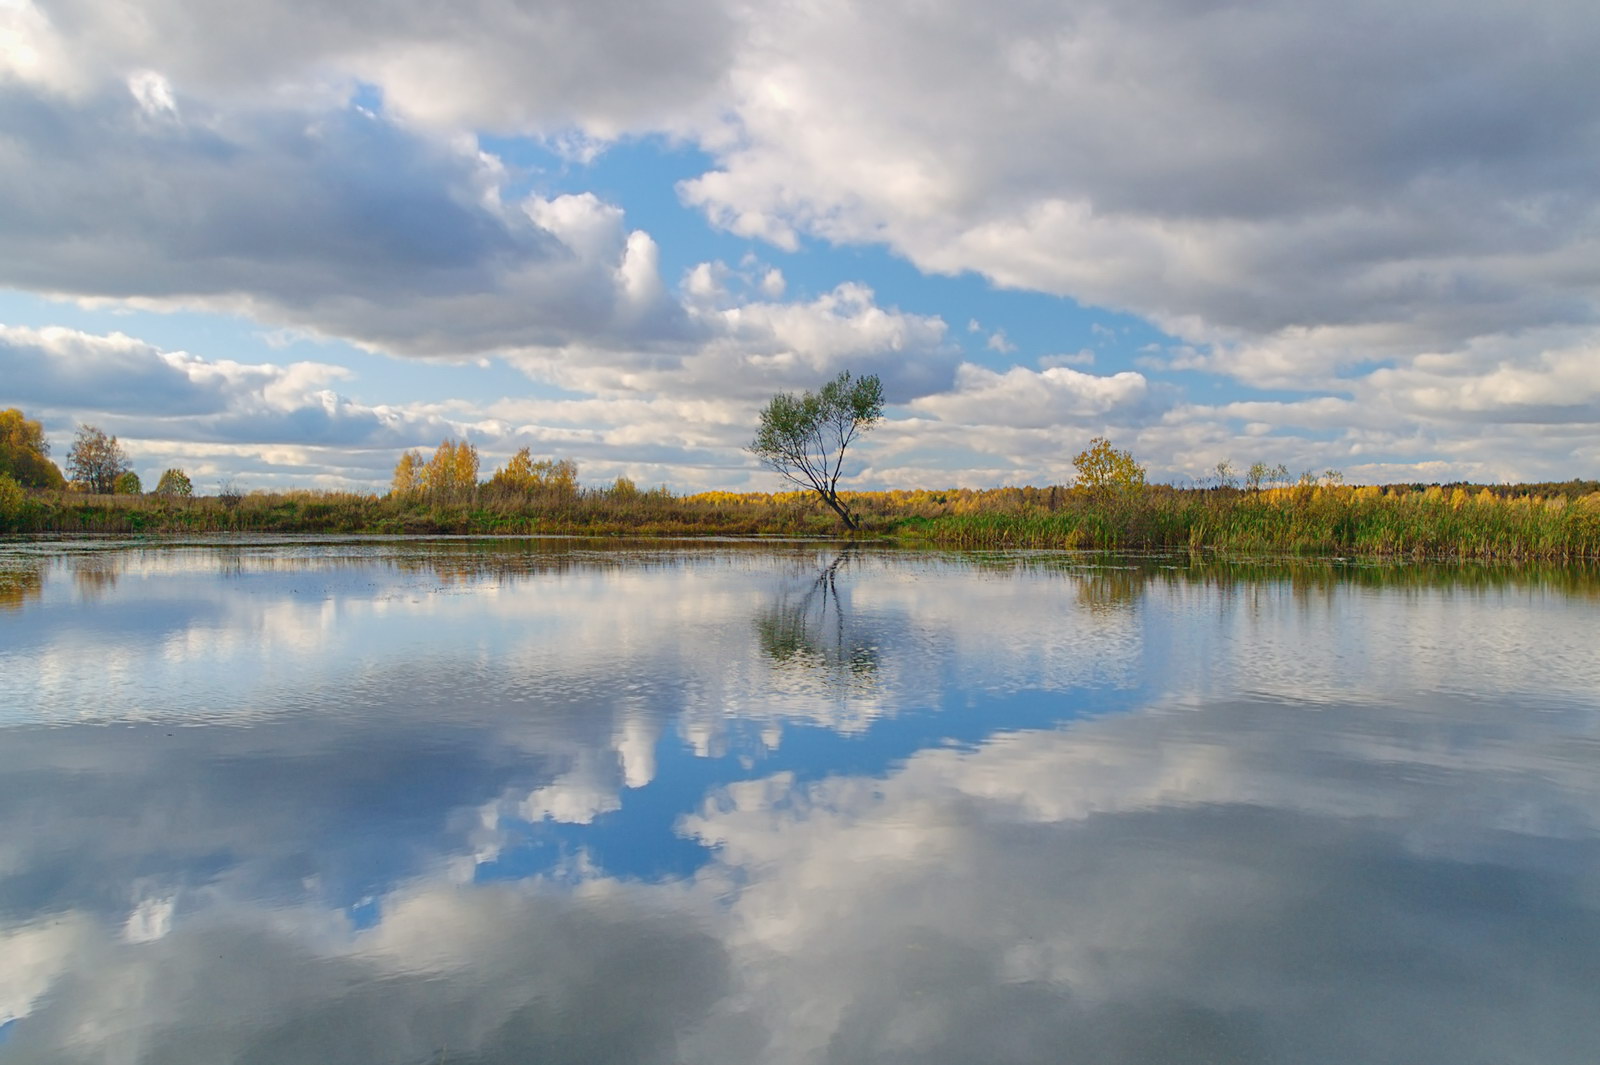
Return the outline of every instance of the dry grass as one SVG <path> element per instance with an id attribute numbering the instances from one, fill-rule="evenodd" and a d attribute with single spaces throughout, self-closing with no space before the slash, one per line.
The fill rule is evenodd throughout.
<path id="1" fill-rule="evenodd" d="M 1096 495 L 1062 487 L 851 493 L 845 497 L 862 522 L 863 534 L 945 546 L 1123 549 L 1204 548 L 1234 552 L 1480 559 L 1568 559 L 1600 557 L 1600 495 L 1541 494 L 1510 488 L 1387 488 L 1304 484 L 1260 491 L 1176 489 L 1156 485 L 1132 495 Z M 628 492 L 589 490 L 529 496 L 479 489 L 449 499 L 300 491 L 191 498 L 29 493 L 0 507 L 0 531 L 27 533 L 118 533 L 279 532 L 290 533 L 677 535 L 840 535 L 836 518 L 805 494 Z"/>

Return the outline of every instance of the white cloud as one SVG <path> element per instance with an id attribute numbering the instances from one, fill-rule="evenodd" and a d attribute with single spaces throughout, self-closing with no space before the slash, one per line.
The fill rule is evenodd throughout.
<path id="1" fill-rule="evenodd" d="M 1000 373 L 966 362 L 958 370 L 952 391 L 923 397 L 911 403 L 913 409 L 929 413 L 943 420 L 965 424 L 1008 426 L 1022 428 L 1045 428 L 1137 419 L 1146 411 L 1153 396 L 1149 381 L 1138 372 L 1126 371 L 1106 376 L 1083 373 L 1064 366 L 1054 366 L 1038 371 L 1018 366 Z"/>
<path id="2" fill-rule="evenodd" d="M 1087 367 L 1095 365 L 1096 355 L 1092 350 L 1085 348 L 1073 353 L 1062 353 L 1043 356 L 1038 360 L 1038 364 L 1043 370 L 1055 367 Z"/>
<path id="3" fill-rule="evenodd" d="M 762 294 L 769 299 L 775 300 L 782 297 L 786 288 L 786 281 L 781 271 L 776 268 L 771 268 L 762 276 L 761 287 Z"/>
<path id="4" fill-rule="evenodd" d="M 985 345 L 986 349 L 1001 354 L 1008 354 L 1017 351 L 1016 345 L 1009 340 L 1004 329 L 997 329 L 988 338 Z"/>
<path id="5" fill-rule="evenodd" d="M 776 387 L 810 387 L 840 367 L 883 374 L 897 403 L 927 398 L 947 412 L 956 356 L 942 320 L 860 302 L 851 286 L 786 305 L 784 272 L 767 264 L 695 267 L 676 294 L 661 278 L 657 242 L 594 194 L 516 195 L 506 167 L 478 149 L 478 132 L 525 134 L 579 162 L 630 134 L 660 134 L 708 153 L 711 170 L 681 184 L 684 199 L 733 232 L 796 249 L 805 238 L 888 247 L 926 272 L 963 273 L 1142 315 L 1183 342 L 1137 378 L 1188 370 L 1355 404 L 1359 416 L 1332 445 L 1291 420 L 1327 416 L 1329 405 L 1268 407 L 1250 421 L 1295 457 L 1370 460 L 1369 468 L 1569 475 L 1600 443 L 1583 432 L 1544 447 L 1481 427 L 1593 425 L 1600 203 L 1594 184 L 1600 21 L 1581 3 L 1420 4 L 1401 19 L 1376 0 L 1325 10 L 1270 2 L 1239 9 L 1156 0 L 975 9 L 965 4 L 742 5 L 702 0 L 664 15 L 618 3 L 468 4 L 447 14 L 410 0 L 351 10 L 276 0 L 241 11 L 184 0 L 129 4 L 15 1 L 0 10 L 0 285 L 93 300 L 238 313 L 300 336 L 338 336 L 386 353 L 463 359 L 502 352 L 542 378 L 599 394 L 679 399 L 710 386 L 725 390 L 727 426 Z M 1123 422 L 1157 470 L 1188 471 L 1198 459 L 1258 434 L 1195 402 L 1184 425 L 1148 426 L 1148 410 Z M 1102 386 L 1008 378 L 1027 423 L 998 424 L 966 451 L 1019 456 L 1045 445 L 1015 434 L 1056 409 L 1081 422 L 1106 400 Z M 960 479 L 1039 467 L 951 463 L 923 458 Z M 1058 355 L 1039 362 L 1045 371 L 1094 364 Z M 1012 341 L 996 329 L 986 348 L 1008 355 Z"/>
<path id="6" fill-rule="evenodd" d="M 351 376 L 344 367 L 321 363 L 253 364 L 207 359 L 185 352 L 167 352 L 119 333 L 103 336 L 57 327 L 39 330 L 0 325 L 0 370 L 7 380 L 10 398 L 26 407 L 108 421 L 107 428 L 125 425 L 145 434 L 165 433 L 196 440 L 291 443 L 301 445 L 391 445 L 416 434 L 431 434 L 451 427 L 439 419 L 354 403 L 326 387 Z"/>
<path id="7" fill-rule="evenodd" d="M 133 93 L 100 92 L 81 99 L 40 98 L 0 87 L 0 127 L 9 129 L 13 150 L 0 152 L 0 183 L 11 192 L 0 212 L 0 284 L 46 293 L 129 301 L 141 306 L 243 312 L 266 324 L 340 337 L 392 353 L 453 356 L 511 347 L 560 346 L 579 338 L 604 349 L 690 340 L 691 324 L 660 282 L 658 253 L 649 235 L 625 230 L 620 210 L 587 194 L 502 202 L 505 170 L 466 139 L 421 133 L 343 106 L 263 106 L 225 109 L 183 99 L 157 74 L 136 77 Z"/>

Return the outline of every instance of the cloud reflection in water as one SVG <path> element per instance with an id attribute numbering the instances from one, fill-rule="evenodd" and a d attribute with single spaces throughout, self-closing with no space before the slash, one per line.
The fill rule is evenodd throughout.
<path id="1" fill-rule="evenodd" d="M 151 550 L 100 554 L 90 600 L 66 556 L 49 561 L 39 589 L 4 619 L 0 812 L 12 829 L 0 843 L 0 1017 L 16 1061 L 872 1061 L 1590 1061 L 1600 1042 L 1589 999 L 1600 964 L 1600 839 L 1593 588 L 1535 571 L 1502 579 L 1440 572 L 1431 584 L 1311 568 L 1238 573 L 1027 556 L 978 562 L 864 550 L 844 558 L 812 547 L 589 554 L 558 546 L 530 552 L 457 545 L 431 549 Z M 91 662 L 108 663 L 126 689 L 84 675 Z M 188 717 L 184 690 L 212 700 Z"/>

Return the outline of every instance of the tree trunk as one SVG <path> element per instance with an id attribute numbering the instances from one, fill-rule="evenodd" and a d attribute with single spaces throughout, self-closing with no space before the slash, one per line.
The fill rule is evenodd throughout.
<path id="1" fill-rule="evenodd" d="M 850 531 L 859 531 L 859 527 L 847 510 L 838 499 L 835 493 L 821 492 L 823 500 L 842 520 Z"/>

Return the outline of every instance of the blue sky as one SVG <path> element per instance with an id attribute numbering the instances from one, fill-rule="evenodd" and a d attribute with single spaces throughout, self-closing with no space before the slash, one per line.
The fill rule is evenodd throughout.
<path id="1" fill-rule="evenodd" d="M 860 449 L 852 484 L 876 487 L 1066 483 L 1073 455 L 1097 434 L 1132 449 L 1158 480 L 1201 482 L 1220 460 L 1344 471 L 1351 482 L 1588 478 L 1600 467 L 1600 190 L 1597 169 L 1600 17 L 1582 3 L 1421 4 L 1401 17 L 1374 0 L 1323 11 L 1274 1 L 1245 8 L 1156 0 L 1130 5 L 740 5 L 704 0 L 662 13 L 609 3 L 470 4 L 450 18 L 414 0 L 323 11 L 293 0 L 267 0 L 245 16 L 188 0 L 149 0 L 136 14 L 96 0 L 0 1 L 0 403 L 42 418 L 61 456 L 79 422 L 117 432 L 146 480 L 177 464 L 206 486 L 382 488 L 401 450 L 470 438 L 491 467 L 520 447 L 578 461 L 585 482 L 628 476 L 681 489 L 774 487 L 743 451 L 762 400 L 781 389 L 813 388 L 844 369 L 885 378 L 891 416 Z"/>

